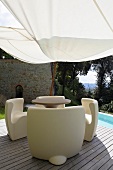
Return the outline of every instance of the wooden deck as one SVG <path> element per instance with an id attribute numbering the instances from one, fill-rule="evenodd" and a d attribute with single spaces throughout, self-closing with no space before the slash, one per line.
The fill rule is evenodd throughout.
<path id="1" fill-rule="evenodd" d="M 6 136 L 7 132 L 5 125 L 5 121 L 3 120 L 1 121 L 0 122 L 0 170 L 39 170 L 37 169 L 46 170 L 59 170 L 57 169 L 64 170 L 69 170 L 67 169 L 74 170 L 79 170 L 77 169 L 84 170 L 109 170 L 113 170 L 113 129 L 109 129 L 104 127 L 98 127 L 97 130 L 97 135 L 93 140 L 92 142 L 84 142 L 83 146 L 79 154 L 69 159 L 68 159 L 66 163 L 60 166 L 55 166 L 51 164 L 47 161 L 41 160 L 34 158 L 32 158 L 29 149 L 28 145 L 27 138 L 25 138 L 15 141 L 11 141 L 7 135 Z"/>

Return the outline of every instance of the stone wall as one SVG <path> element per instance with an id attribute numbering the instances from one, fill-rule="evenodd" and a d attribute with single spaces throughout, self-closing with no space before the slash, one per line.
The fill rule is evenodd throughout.
<path id="1" fill-rule="evenodd" d="M 5 99 L 15 98 L 16 96 L 16 86 L 21 85 L 23 88 L 23 98 L 25 99 L 25 103 L 30 103 L 32 99 L 34 99 L 38 96 L 45 95 L 49 95 L 50 88 L 51 84 L 51 70 L 50 63 L 48 64 L 30 64 L 26 63 L 13 59 L 6 59 L 2 60 L 1 58 L 0 63 L 0 94 L 2 99 L 1 100 Z M 3 103 L 3 101 L 0 102 Z"/>

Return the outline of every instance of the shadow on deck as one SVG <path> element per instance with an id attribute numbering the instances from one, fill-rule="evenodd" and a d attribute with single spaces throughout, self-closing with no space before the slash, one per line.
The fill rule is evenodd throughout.
<path id="1" fill-rule="evenodd" d="M 99 127 L 98 125 L 97 132 L 97 136 L 91 141 L 93 142 L 86 142 L 85 140 L 81 150 L 78 155 L 68 159 L 65 164 L 59 166 L 55 166 L 51 164 L 47 161 L 37 159 L 32 157 L 30 153 L 28 145 L 27 138 L 20 139 L 15 141 L 11 141 L 6 133 L 5 129 L 4 131 L 4 135 L 0 136 L 0 170 L 5 170 L 9 169 L 14 170 L 20 170 L 18 169 L 25 170 L 29 170 L 27 169 L 34 170 L 40 169 L 43 170 L 49 170 L 47 169 L 55 170 L 59 169 L 64 170 L 69 170 L 67 169 L 75 170 L 79 170 L 77 169 L 84 170 L 89 170 L 87 169 L 94 170 L 99 170 L 97 169 L 104 170 L 109 170 L 107 169 L 113 170 L 113 129 L 109 129 L 104 127 Z M 2 126 L 2 131 L 3 129 L 3 124 L 0 123 L 0 129 Z"/>

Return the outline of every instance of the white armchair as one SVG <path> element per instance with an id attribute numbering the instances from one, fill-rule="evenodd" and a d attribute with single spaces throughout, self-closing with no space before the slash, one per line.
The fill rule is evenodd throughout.
<path id="1" fill-rule="evenodd" d="M 48 108 L 30 107 L 28 108 L 27 123 L 27 132 L 28 142 L 30 150 L 32 156 L 40 159 L 49 160 L 52 164 L 59 165 L 65 163 L 66 159 L 75 155 L 78 154 L 82 146 L 84 138 L 85 128 L 85 111 L 83 107 L 81 106 L 73 106 L 75 107 L 55 108 Z"/>
<path id="2" fill-rule="evenodd" d="M 19 139 L 27 136 L 27 112 L 23 112 L 23 108 L 24 100 L 23 98 L 13 98 L 15 99 L 10 99 L 6 101 L 5 108 L 5 117 L 6 125 L 9 137 L 10 137 L 12 141 L 13 140 Z"/>
<path id="3" fill-rule="evenodd" d="M 89 141 L 91 141 L 95 135 L 96 130 L 98 122 L 98 104 L 97 100 L 92 99 L 88 98 L 82 98 L 81 102 L 83 107 L 84 107 L 85 111 L 86 123 L 85 133 L 84 140 Z"/>

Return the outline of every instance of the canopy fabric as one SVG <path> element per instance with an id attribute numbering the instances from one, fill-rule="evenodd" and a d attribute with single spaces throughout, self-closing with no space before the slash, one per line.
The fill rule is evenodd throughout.
<path id="1" fill-rule="evenodd" d="M 57 61 L 61 61 L 76 62 L 83 61 L 92 60 L 108 56 L 113 54 L 113 1 L 107 0 L 108 1 L 102 0 L 100 1 L 98 0 L 42 0 L 1 0 L 4 4 L 11 12 L 22 25 L 25 29 L 19 29 L 0 27 L 0 47 L 6 51 L 19 59 L 23 61 L 34 63 L 44 63 Z"/>
<path id="2" fill-rule="evenodd" d="M 0 48 L 2 49 L 16 58 L 22 61 L 35 64 L 36 63 L 43 63 L 52 62 L 54 61 L 50 59 L 45 55 L 44 55 L 39 46 L 32 38 L 29 34 L 25 29 L 17 29 L 4 27 L 0 27 Z"/>

